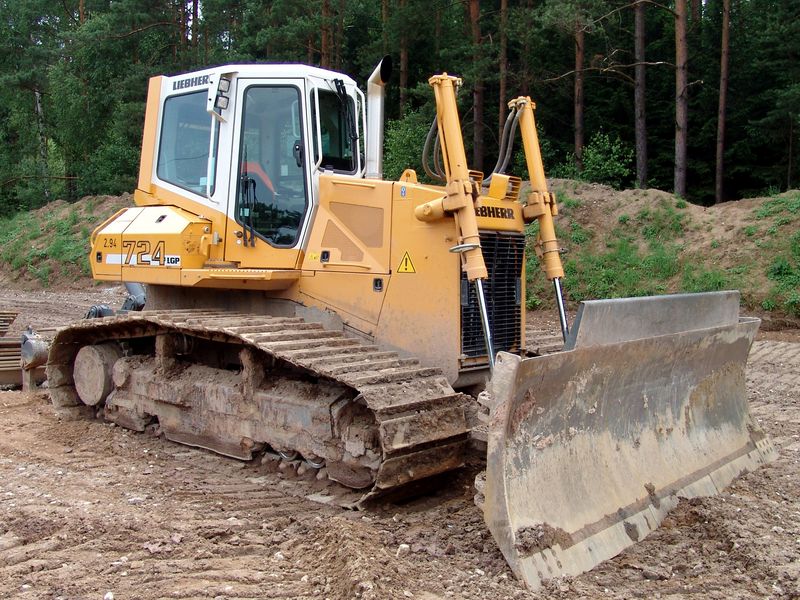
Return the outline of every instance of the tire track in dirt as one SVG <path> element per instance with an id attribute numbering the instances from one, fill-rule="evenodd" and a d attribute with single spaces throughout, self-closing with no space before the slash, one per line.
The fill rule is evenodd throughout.
<path id="1" fill-rule="evenodd" d="M 303 594 L 300 569 L 284 558 L 276 557 L 263 517 L 276 518 L 276 513 L 299 515 L 311 513 L 311 503 L 252 483 L 231 483 L 242 477 L 241 465 L 200 451 L 174 450 L 169 443 L 94 423 L 56 423 L 42 399 L 34 399 L 2 410 L 2 417 L 16 411 L 14 427 L 0 426 L 0 465 L 3 475 L 1 510 L 17 514 L 14 519 L 4 519 L 0 558 L 0 595 L 86 597 L 107 590 L 124 589 L 124 579 L 136 579 L 136 597 L 216 597 L 263 597 L 266 588 L 272 597 L 301 597 L 313 594 L 310 584 Z"/>
<path id="2" fill-rule="evenodd" d="M 481 518 L 468 496 L 449 496 L 447 509 L 435 497 L 365 513 L 332 508 L 305 500 L 302 495 L 319 487 L 314 477 L 307 482 L 275 469 L 239 462 L 97 422 L 58 422 L 44 398 L 4 392 L 0 410 L 0 554 L 0 597 L 96 598 L 111 590 L 117 598 L 307 598 L 405 598 L 409 587 L 421 598 L 425 589 L 441 589 L 442 563 L 419 565 L 442 554 L 444 545 L 431 540 L 445 538 L 460 521 L 449 513 L 467 510 L 476 524 Z M 452 548 L 447 558 L 458 564 L 445 569 L 455 590 L 471 581 L 477 599 L 497 584 L 477 584 L 473 549 L 463 557 Z M 413 554 L 397 557 L 399 543 L 417 540 Z M 506 573 L 508 596 L 522 590 Z M 506 569 L 495 547 L 492 562 Z M 469 488 L 468 474 L 456 480 L 459 486 Z"/>
<path id="3" fill-rule="evenodd" d="M 539 595 L 524 591 L 509 571 L 472 501 L 470 469 L 447 479 L 438 493 L 401 504 L 384 504 L 366 512 L 347 511 L 308 501 L 304 496 L 319 489 L 312 473 L 300 478 L 271 464 L 242 463 L 146 435 L 133 433 L 98 422 L 58 422 L 44 397 L 0 392 L 0 598 L 101 598 L 109 590 L 117 598 L 424 598 L 571 598 L 576 596 L 621 598 L 662 596 L 726 598 L 789 597 L 800 592 L 797 578 L 800 573 L 800 463 L 800 344 L 767 341 L 755 343 L 748 368 L 748 388 L 753 414 L 771 435 L 780 454 L 777 462 L 737 480 L 723 496 L 681 503 L 658 531 L 616 558 L 579 577 L 551 582 Z"/>

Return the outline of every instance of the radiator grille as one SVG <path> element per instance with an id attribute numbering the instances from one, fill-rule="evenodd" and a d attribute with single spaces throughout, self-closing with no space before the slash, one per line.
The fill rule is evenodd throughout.
<path id="1" fill-rule="evenodd" d="M 489 232 L 481 232 L 481 245 L 489 276 L 488 280 L 484 283 L 494 347 L 495 351 L 519 352 L 521 345 L 522 270 L 523 266 L 525 239 L 523 233 Z M 479 307 L 474 287 L 466 278 L 466 273 L 461 273 L 461 310 L 462 354 L 469 358 L 486 356 L 486 347 L 481 324 Z"/>

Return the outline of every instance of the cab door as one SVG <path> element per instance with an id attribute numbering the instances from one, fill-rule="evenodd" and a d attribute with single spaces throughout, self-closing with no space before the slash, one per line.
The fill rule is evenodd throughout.
<path id="1" fill-rule="evenodd" d="M 225 261 L 238 263 L 240 268 L 291 269 L 299 267 L 302 257 L 301 244 L 311 213 L 311 187 L 309 161 L 306 150 L 305 84 L 303 79 L 256 79 L 238 78 L 236 91 L 237 121 L 234 125 L 234 136 L 228 220 L 229 226 L 225 241 Z"/>

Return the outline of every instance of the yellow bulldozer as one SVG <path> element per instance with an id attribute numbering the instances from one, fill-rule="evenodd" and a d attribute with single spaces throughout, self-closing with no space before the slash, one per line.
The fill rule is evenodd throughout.
<path id="1" fill-rule="evenodd" d="M 240 64 L 150 79 L 135 206 L 121 210 L 92 233 L 90 263 L 96 280 L 146 283 L 147 310 L 82 321 L 60 331 L 52 342 L 47 368 L 52 403 L 64 416 L 98 416 L 139 432 L 156 423 L 166 438 L 247 461 L 265 449 L 321 469 L 337 484 L 356 491 L 355 507 L 461 467 L 470 448 L 485 447 L 486 469 L 478 487 L 486 522 L 514 573 L 534 589 L 547 578 L 583 572 L 647 535 L 682 496 L 711 495 L 773 456 L 771 444 L 749 415 L 743 372 L 759 320 L 739 317 L 736 291 L 582 302 L 570 328 L 561 293 L 562 270 L 553 222 L 557 207 L 544 176 L 531 98 L 511 100 L 497 167 L 488 175 L 468 169 L 456 101 L 460 80 L 444 73 L 431 78 L 437 113 L 423 153 L 428 184 L 409 169 L 395 182 L 382 177 L 384 91 L 392 66 L 385 58 L 368 78 L 366 96 L 350 77 L 319 68 L 285 64 Z M 564 343 L 562 351 L 536 357 L 525 349 L 526 226 L 538 220 L 537 255 L 554 288 Z M 517 132 L 521 138 L 532 184 L 523 194 L 520 178 L 505 174 Z"/>

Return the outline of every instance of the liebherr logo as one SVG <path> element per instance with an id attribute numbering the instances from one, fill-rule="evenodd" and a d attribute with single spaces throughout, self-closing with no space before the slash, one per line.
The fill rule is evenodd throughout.
<path id="1" fill-rule="evenodd" d="M 476 208 L 476 215 L 480 217 L 507 219 L 514 220 L 514 211 L 510 208 L 504 208 L 492 206 L 486 206 L 484 205 Z"/>
<path id="2" fill-rule="evenodd" d="M 209 81 L 209 75 L 202 76 L 198 76 L 179 80 L 173 82 L 173 90 L 177 90 L 202 85 L 207 85 Z"/>

